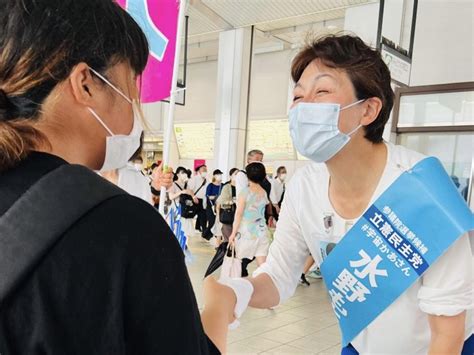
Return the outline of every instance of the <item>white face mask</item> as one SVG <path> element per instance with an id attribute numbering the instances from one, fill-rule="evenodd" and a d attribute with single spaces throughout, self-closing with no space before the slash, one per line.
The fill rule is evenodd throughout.
<path id="1" fill-rule="evenodd" d="M 288 174 L 284 173 L 280 175 L 280 179 L 281 181 L 285 181 L 285 180 L 287 176 L 287 175 Z"/>
<path id="2" fill-rule="evenodd" d="M 300 154 L 316 162 L 320 163 L 325 162 L 335 155 L 349 142 L 351 136 L 363 125 L 359 125 L 347 135 L 339 131 L 338 124 L 340 111 L 358 104 L 365 100 L 360 100 L 340 109 L 340 104 L 324 103 L 300 103 L 295 107 L 291 109 L 289 114 L 290 132 L 294 146 Z"/>
<path id="3" fill-rule="evenodd" d="M 206 172 L 201 172 L 200 175 L 202 178 L 207 178 L 208 173 Z"/>
<path id="4" fill-rule="evenodd" d="M 222 182 L 222 175 L 215 175 L 215 178 L 216 182 Z"/>
<path id="5" fill-rule="evenodd" d="M 189 179 L 187 175 L 188 174 L 179 174 L 179 178 L 182 182 L 186 183 Z"/>
<path id="6" fill-rule="evenodd" d="M 124 167 L 132 156 L 140 146 L 140 138 L 143 130 L 138 109 L 134 102 L 124 94 L 104 77 L 93 69 L 91 67 L 90 70 L 132 105 L 134 120 L 132 129 L 129 135 L 115 135 L 92 108 L 88 108 L 91 113 L 111 136 L 106 137 L 106 152 L 103 165 L 99 171 L 105 171 L 112 170 Z"/>
<path id="7" fill-rule="evenodd" d="M 134 166 L 136 170 L 141 171 L 143 170 L 143 165 L 139 163 L 135 163 Z"/>

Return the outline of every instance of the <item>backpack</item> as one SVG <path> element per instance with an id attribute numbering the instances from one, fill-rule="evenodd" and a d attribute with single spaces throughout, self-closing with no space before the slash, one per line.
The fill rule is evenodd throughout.
<path id="1" fill-rule="evenodd" d="M 103 202 L 114 197 L 128 194 L 111 183 L 98 177 L 94 172 L 82 166 L 66 164 L 57 168 L 42 177 L 25 192 L 0 218 L 0 304 L 35 268 L 70 227 L 92 209 Z M 64 203 L 66 197 L 75 203 Z"/>
<path id="2" fill-rule="evenodd" d="M 181 194 L 179 197 L 179 201 L 181 208 L 181 215 L 183 218 L 187 218 L 191 219 L 195 217 L 197 215 L 199 205 L 195 204 L 192 196 L 188 194 Z M 182 192 L 183 190 L 175 181 L 175 184 Z M 187 189 L 187 182 L 184 187 L 184 190 L 186 189 Z"/>

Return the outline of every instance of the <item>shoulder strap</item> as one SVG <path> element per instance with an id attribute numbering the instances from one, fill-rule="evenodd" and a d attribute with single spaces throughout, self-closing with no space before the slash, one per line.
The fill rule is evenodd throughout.
<path id="1" fill-rule="evenodd" d="M 98 204 L 113 197 L 126 194 L 126 192 L 96 175 L 95 173 L 84 167 L 76 165 L 63 165 L 43 177 L 26 191 L 10 208 L 0 219 L 0 303 L 10 291 L 36 266 L 70 226 Z M 74 203 L 64 203 L 68 200 Z"/>
<path id="2" fill-rule="evenodd" d="M 195 193 L 196 196 L 198 193 L 206 183 L 206 179 L 205 178 L 202 184 Z"/>
<path id="3" fill-rule="evenodd" d="M 176 185 L 182 192 L 183 190 L 179 185 L 178 183 L 174 182 L 175 186 Z M 186 186 L 185 187 L 186 189 Z"/>

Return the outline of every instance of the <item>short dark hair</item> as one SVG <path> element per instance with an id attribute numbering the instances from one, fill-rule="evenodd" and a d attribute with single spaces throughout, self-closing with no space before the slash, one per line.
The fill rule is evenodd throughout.
<path id="1" fill-rule="evenodd" d="M 265 167 L 262 163 L 256 162 L 255 162 L 248 165 L 247 164 L 246 170 L 247 176 L 249 181 L 259 184 L 263 182 L 265 180 L 266 176 L 266 171 Z"/>
<path id="2" fill-rule="evenodd" d="M 281 171 L 286 170 L 286 167 L 284 166 L 280 166 L 279 168 L 278 166 L 277 173 L 278 174 L 282 173 L 281 172 Z"/>
<path id="3" fill-rule="evenodd" d="M 230 169 L 229 173 L 229 177 L 233 175 L 235 172 L 239 170 L 240 169 L 235 168 L 231 168 L 233 169 Z"/>
<path id="4" fill-rule="evenodd" d="M 195 172 L 198 172 L 201 168 L 206 167 L 206 168 L 208 167 L 204 164 L 202 165 L 200 165 L 195 168 Z"/>
<path id="5" fill-rule="evenodd" d="M 372 123 L 365 127 L 365 138 L 374 143 L 381 143 L 385 125 L 389 118 L 393 106 L 394 98 L 394 94 L 391 85 L 390 71 L 381 56 L 380 52 L 370 47 L 366 44 L 357 36 L 345 35 L 327 35 L 313 42 L 300 51 L 293 61 L 291 71 L 292 78 L 295 83 L 298 82 L 307 66 L 312 62 L 317 59 L 330 68 L 341 69 L 347 73 L 355 89 L 356 96 L 358 100 L 365 99 L 372 97 L 378 97 L 382 102 L 382 108 L 377 118 Z"/>
<path id="6" fill-rule="evenodd" d="M 178 179 L 178 175 L 182 173 L 186 173 L 189 179 L 190 175 L 190 171 L 187 169 L 181 166 L 179 166 L 176 170 L 176 171 L 174 175 L 173 181 L 177 181 Z"/>

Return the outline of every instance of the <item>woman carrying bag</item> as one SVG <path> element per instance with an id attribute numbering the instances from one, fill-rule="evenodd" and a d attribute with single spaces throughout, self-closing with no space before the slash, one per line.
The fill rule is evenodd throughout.
<path id="1" fill-rule="evenodd" d="M 255 257 L 259 266 L 265 262 L 269 246 L 269 233 L 265 218 L 265 209 L 269 202 L 266 191 L 261 187 L 261 183 L 266 177 L 266 171 L 264 165 L 260 163 L 251 163 L 246 168 L 246 172 L 249 182 L 249 187 L 243 190 L 238 197 L 235 217 L 232 234 L 229 238 L 229 244 L 234 245 L 237 258 L 241 260 L 245 258 L 251 260 Z"/>
<path id="2" fill-rule="evenodd" d="M 240 171 L 236 168 L 232 168 L 229 173 L 230 179 L 227 183 L 225 183 L 219 196 L 216 202 L 217 218 L 221 222 L 222 226 L 222 242 L 227 242 L 232 232 L 232 225 L 234 221 L 236 206 L 236 195 L 235 176 Z"/>

